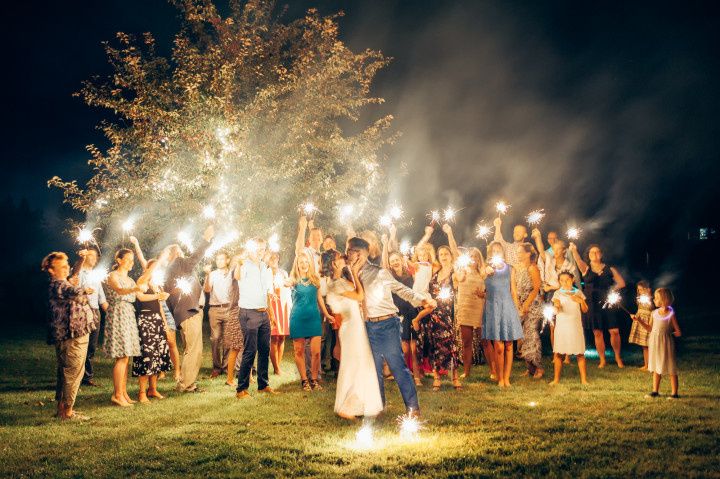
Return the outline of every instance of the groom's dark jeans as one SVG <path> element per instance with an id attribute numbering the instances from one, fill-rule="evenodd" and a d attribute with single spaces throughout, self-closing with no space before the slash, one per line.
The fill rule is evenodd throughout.
<path id="1" fill-rule="evenodd" d="M 250 374 L 257 352 L 257 374 L 258 390 L 264 389 L 269 385 L 268 370 L 270 347 L 270 340 L 271 328 L 268 314 L 257 310 L 240 308 L 240 323 L 242 332 L 244 336 L 244 347 L 240 369 L 238 375 L 238 381 L 237 392 L 249 389 Z"/>
<path id="2" fill-rule="evenodd" d="M 406 364 L 401 345 L 401 320 L 396 316 L 385 320 L 377 322 L 366 322 L 366 327 L 378 378 L 383 405 L 385 405 L 385 399 L 383 369 L 383 360 L 386 361 L 400 390 L 406 409 L 419 410 L 419 403 L 413 377 Z"/>

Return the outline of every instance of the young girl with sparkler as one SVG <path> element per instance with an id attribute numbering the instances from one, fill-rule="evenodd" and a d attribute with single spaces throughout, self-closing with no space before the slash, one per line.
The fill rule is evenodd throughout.
<path id="1" fill-rule="evenodd" d="M 652 311 L 652 301 L 651 297 L 652 291 L 647 281 L 641 281 L 637 283 L 637 304 L 638 308 L 636 313 L 631 316 L 633 322 L 629 336 L 628 342 L 641 346 L 643 352 L 644 364 L 638 369 L 643 370 L 647 370 L 648 364 L 648 330 L 641 326 L 641 323 L 649 324 Z"/>
<path id="2" fill-rule="evenodd" d="M 676 362 L 675 348 L 673 336 L 680 337 L 681 333 L 672 305 L 674 298 L 672 292 L 667 288 L 658 288 L 654 294 L 654 302 L 657 307 L 651 314 L 649 324 L 640 323 L 646 330 L 650 331 L 648 342 L 649 355 L 648 362 L 648 371 L 653 372 L 652 392 L 645 397 L 654 398 L 659 396 L 659 389 L 662 375 L 670 375 L 671 394 L 667 399 L 678 399 L 678 376 Z"/>
<path id="3" fill-rule="evenodd" d="M 563 270 L 558 277 L 560 287 L 553 296 L 553 304 L 557 313 L 555 324 L 555 338 L 553 346 L 554 380 L 549 384 L 554 385 L 559 384 L 563 363 L 563 358 L 572 355 L 576 355 L 582 384 L 587 384 L 585 353 L 585 341 L 582 322 L 582 313 L 589 311 L 585 296 L 582 292 L 574 286 L 574 274 Z"/>

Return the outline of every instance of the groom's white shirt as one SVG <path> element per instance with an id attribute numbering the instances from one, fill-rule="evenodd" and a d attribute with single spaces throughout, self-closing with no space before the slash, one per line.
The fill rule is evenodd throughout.
<path id="1" fill-rule="evenodd" d="M 397 314 L 398 310 L 392 299 L 392 293 L 409 302 L 414 306 L 420 306 L 425 298 L 422 294 L 412 290 L 396 280 L 390 273 L 390 272 L 371 263 L 367 262 L 359 271 L 359 276 L 364 288 L 365 298 L 365 304 L 368 318 L 374 318 L 384 316 Z"/>

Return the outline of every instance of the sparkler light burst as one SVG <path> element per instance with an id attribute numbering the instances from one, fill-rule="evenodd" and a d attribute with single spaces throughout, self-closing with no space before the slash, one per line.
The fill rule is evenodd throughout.
<path id="1" fill-rule="evenodd" d="M 300 209 L 304 215 L 310 218 L 314 217 L 315 214 L 319 211 L 317 207 L 312 202 L 308 201 L 300 205 Z"/>
<path id="2" fill-rule="evenodd" d="M 340 221 L 345 222 L 350 221 L 354 215 L 355 209 L 352 204 L 345 204 L 339 208 L 339 217 Z"/>
<path id="3" fill-rule="evenodd" d="M 374 443 L 374 432 L 370 424 L 364 424 L 357 432 L 355 438 L 355 446 L 359 449 L 368 449 L 372 447 Z"/>
<path id="4" fill-rule="evenodd" d="M 151 274 L 151 282 L 155 285 L 164 285 L 166 280 L 166 270 L 161 267 L 156 267 Z"/>
<path id="5" fill-rule="evenodd" d="M 539 224 L 542 220 L 544 218 L 545 214 L 543 209 L 538 209 L 540 210 L 534 210 L 529 213 L 526 217 L 527 223 L 530 225 L 535 225 Z"/>
<path id="6" fill-rule="evenodd" d="M 436 223 L 440 221 L 441 217 L 441 213 L 437 210 L 434 210 L 427 214 L 428 217 L 431 221 L 431 223 L 434 222 Z"/>
<path id="7" fill-rule="evenodd" d="M 507 213 L 507 212 L 511 206 L 504 201 L 500 200 L 502 201 L 498 201 L 495 205 L 495 208 L 498 213 L 499 214 L 503 215 Z"/>
<path id="8" fill-rule="evenodd" d="M 401 438 L 402 437 L 405 439 L 415 439 L 420 430 L 422 426 L 418 418 L 412 415 L 412 409 L 408 413 L 397 417 L 397 421 L 399 426 Z"/>
<path id="9" fill-rule="evenodd" d="M 272 234 L 268 241 L 268 249 L 272 252 L 276 253 L 280 251 L 280 248 L 279 237 L 277 233 L 273 233 L 275 234 Z"/>
<path id="10" fill-rule="evenodd" d="M 245 248 L 248 253 L 256 253 L 258 250 L 258 244 L 255 240 L 251 239 L 245 243 Z"/>
<path id="11" fill-rule="evenodd" d="M 467 268 L 474 263 L 469 253 L 462 253 L 457 259 L 455 264 L 456 268 L 462 269 Z"/>
<path id="12" fill-rule="evenodd" d="M 404 213 L 402 207 L 398 205 L 393 205 L 390 209 L 389 214 L 392 219 L 396 220 L 401 219 Z"/>
<path id="13" fill-rule="evenodd" d="M 445 209 L 443 213 L 443 218 L 445 222 L 449 223 L 454 221 L 456 217 L 457 211 L 451 206 L 447 206 L 449 207 Z"/>
<path id="14" fill-rule="evenodd" d="M 542 311 L 544 319 L 547 322 L 552 322 L 554 318 L 557 313 L 557 310 L 554 305 L 550 304 L 545 304 Z"/>
<path id="15" fill-rule="evenodd" d="M 84 227 L 79 229 L 77 236 L 77 241 L 80 243 L 86 243 L 93 242 L 95 241 L 93 233 L 93 231 L 86 227 Z"/>
<path id="16" fill-rule="evenodd" d="M 566 233 L 567 238 L 574 241 L 579 239 L 580 234 L 582 230 L 580 228 L 576 227 L 572 226 L 574 227 L 569 227 Z"/>
<path id="17" fill-rule="evenodd" d="M 494 254 L 489 261 L 490 266 L 495 269 L 498 270 L 502 268 L 504 264 L 504 260 L 501 254 Z"/>
<path id="18" fill-rule="evenodd" d="M 652 306 L 652 300 L 649 294 L 642 294 L 637 297 L 637 303 L 641 305 L 650 306 Z"/>
<path id="19" fill-rule="evenodd" d="M 87 273 L 87 281 L 94 283 L 100 283 L 104 282 L 107 277 L 109 273 L 107 268 L 99 266 L 92 270 Z"/>
<path id="20" fill-rule="evenodd" d="M 127 233 L 131 232 L 134 228 L 135 224 L 135 220 L 132 218 L 127 218 L 122 224 L 122 228 L 125 233 Z"/>
<path id="21" fill-rule="evenodd" d="M 185 230 L 179 232 L 177 236 L 177 240 L 191 253 L 195 250 L 193 245 L 191 236 L 189 232 Z"/>
<path id="22" fill-rule="evenodd" d="M 452 298 L 452 292 L 451 288 L 447 286 L 443 286 L 440 290 L 437 297 L 440 300 L 444 301 L 448 300 Z"/>
<path id="23" fill-rule="evenodd" d="M 409 240 L 404 240 L 400 243 L 399 247 L 401 254 L 402 254 L 406 256 L 410 255 L 412 251 L 412 246 Z"/>
<path id="24" fill-rule="evenodd" d="M 392 223 L 392 218 L 390 215 L 387 214 L 383 215 L 379 218 L 379 225 L 383 227 L 389 227 Z"/>
<path id="25" fill-rule="evenodd" d="M 214 219 L 216 216 L 216 212 L 215 208 L 211 205 L 208 205 L 203 208 L 203 217 L 207 219 Z"/>
<path id="26" fill-rule="evenodd" d="M 615 306 L 619 304 L 621 300 L 621 296 L 618 292 L 613 290 L 609 292 L 606 298 L 606 300 L 603 307 L 606 308 Z"/>
<path id="27" fill-rule="evenodd" d="M 182 294 L 187 295 L 191 293 L 192 289 L 192 283 L 190 277 L 181 277 L 176 280 L 176 287 L 180 290 Z"/>
<path id="28" fill-rule="evenodd" d="M 476 226 L 476 237 L 483 240 L 487 241 L 488 237 L 491 235 L 492 231 L 492 227 L 491 227 L 484 222 L 481 223 Z"/>

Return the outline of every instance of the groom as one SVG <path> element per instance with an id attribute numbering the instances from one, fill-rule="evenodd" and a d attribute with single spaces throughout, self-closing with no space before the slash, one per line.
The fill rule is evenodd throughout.
<path id="1" fill-rule="evenodd" d="M 362 238 L 354 237 L 348 240 L 346 251 L 349 265 L 360 265 L 359 276 L 365 293 L 364 312 L 368 337 L 372 352 L 378 378 L 383 405 L 385 401 L 383 369 L 383 361 L 386 361 L 398 385 L 408 413 L 417 414 L 419 410 L 419 403 L 413 377 L 406 364 L 401 345 L 401 320 L 397 315 L 398 311 L 392 299 L 392 292 L 415 306 L 437 306 L 436 302 L 396 281 L 388 271 L 368 262 L 369 250 L 369 243 Z"/>

